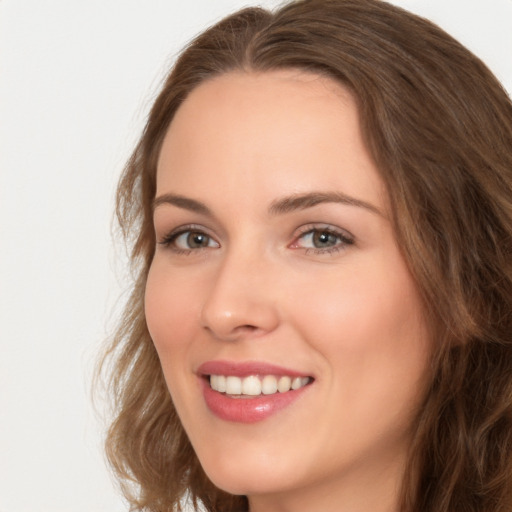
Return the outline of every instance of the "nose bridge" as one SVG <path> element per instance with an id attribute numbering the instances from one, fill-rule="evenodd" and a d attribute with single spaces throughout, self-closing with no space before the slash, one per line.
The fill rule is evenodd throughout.
<path id="1" fill-rule="evenodd" d="M 235 339 L 248 334 L 261 334 L 271 331 L 277 326 L 278 318 L 277 309 L 272 291 L 272 275 L 274 270 L 271 264 L 261 252 L 250 251 L 246 248 L 233 249 L 228 251 L 220 263 L 202 308 L 202 326 L 219 339 Z"/>

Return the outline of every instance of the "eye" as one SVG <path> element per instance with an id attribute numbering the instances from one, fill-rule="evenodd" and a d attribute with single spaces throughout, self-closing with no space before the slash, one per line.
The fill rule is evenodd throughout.
<path id="1" fill-rule="evenodd" d="M 194 229 L 190 228 L 182 228 L 177 231 L 173 231 L 168 235 L 159 243 L 179 253 L 187 253 L 196 250 L 208 248 L 218 248 L 219 244 L 211 236 L 200 230 Z"/>
<path id="2" fill-rule="evenodd" d="M 178 235 L 174 238 L 174 242 L 175 246 L 181 249 L 197 249 L 206 247 L 217 246 L 210 237 L 204 233 L 195 231 L 188 231 Z"/>
<path id="3" fill-rule="evenodd" d="M 330 227 L 305 227 L 303 232 L 298 236 L 292 244 L 290 248 L 303 248 L 307 250 L 312 250 L 317 253 L 338 251 L 344 248 L 348 245 L 351 245 L 355 242 L 352 236 L 340 230 Z"/>

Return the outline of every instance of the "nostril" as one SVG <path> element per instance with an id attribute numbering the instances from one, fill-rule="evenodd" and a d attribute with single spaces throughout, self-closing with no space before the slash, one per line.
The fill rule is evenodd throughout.
<path id="1" fill-rule="evenodd" d="M 250 324 L 243 324 L 230 329 L 223 330 L 219 325 L 216 329 L 209 326 L 203 326 L 214 338 L 222 340 L 231 341 L 235 341 L 241 339 L 245 337 L 250 337 L 257 336 L 260 332 L 262 335 L 265 331 L 257 326 Z"/>
<path id="2" fill-rule="evenodd" d="M 237 327 L 233 330 L 233 334 L 236 336 L 243 335 L 255 335 L 253 334 L 260 332 L 258 331 L 265 332 L 262 330 L 257 326 L 256 326 L 249 324 L 244 324 L 246 325 L 241 325 Z"/>

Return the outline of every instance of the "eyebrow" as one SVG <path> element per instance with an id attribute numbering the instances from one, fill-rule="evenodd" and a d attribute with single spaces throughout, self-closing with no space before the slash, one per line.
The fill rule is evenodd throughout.
<path id="1" fill-rule="evenodd" d="M 184 196 L 168 193 L 157 197 L 153 200 L 152 205 L 152 210 L 155 211 L 155 209 L 161 205 L 166 204 L 170 204 L 180 208 L 184 209 L 207 216 L 212 216 L 212 212 L 210 210 L 205 204 L 201 202 Z"/>
<path id="2" fill-rule="evenodd" d="M 363 208 L 379 215 L 384 216 L 382 212 L 375 206 L 362 200 L 354 198 L 343 193 L 332 191 L 323 192 L 313 192 L 302 194 L 297 194 L 273 201 L 269 209 L 270 213 L 275 214 L 283 214 L 298 210 L 303 210 L 324 203 L 336 203 Z"/>
<path id="3" fill-rule="evenodd" d="M 301 194 L 296 194 L 279 199 L 272 202 L 269 208 L 269 213 L 273 215 L 280 215 L 313 207 L 320 204 L 327 203 L 336 203 L 363 208 L 373 213 L 384 216 L 382 212 L 375 206 L 367 202 L 352 197 L 342 193 L 329 191 L 324 193 L 320 191 Z M 213 215 L 210 209 L 203 203 L 194 199 L 179 195 L 168 193 L 159 196 L 152 201 L 152 211 L 164 204 L 169 204 L 206 216 L 212 217 Z"/>

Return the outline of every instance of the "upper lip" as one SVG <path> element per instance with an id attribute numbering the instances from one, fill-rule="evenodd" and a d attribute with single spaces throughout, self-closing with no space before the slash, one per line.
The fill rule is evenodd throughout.
<path id="1" fill-rule="evenodd" d="M 197 372 L 200 375 L 219 375 L 245 377 L 252 375 L 271 375 L 278 376 L 305 377 L 310 376 L 306 373 L 266 362 L 252 361 L 239 362 L 223 360 L 214 360 L 205 362 L 198 367 Z"/>

